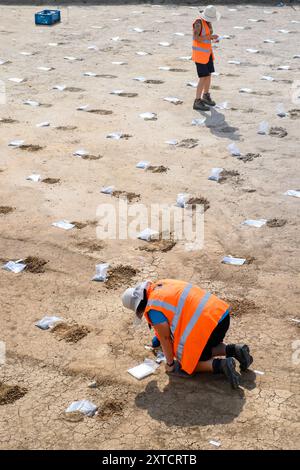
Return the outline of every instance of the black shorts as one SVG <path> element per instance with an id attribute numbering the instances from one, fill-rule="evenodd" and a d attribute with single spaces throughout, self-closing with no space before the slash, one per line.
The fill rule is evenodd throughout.
<path id="1" fill-rule="evenodd" d="M 225 336 L 229 328 L 230 322 L 230 314 L 228 314 L 216 327 L 213 331 L 205 347 L 202 352 L 201 356 L 200 357 L 200 361 L 206 361 L 212 358 L 212 348 L 216 347 L 218 345 L 223 342 Z"/>
<path id="2" fill-rule="evenodd" d="M 208 76 L 212 73 L 215 72 L 214 66 L 214 62 L 211 53 L 209 60 L 207 64 L 195 63 L 196 65 L 198 77 L 200 78 Z"/>

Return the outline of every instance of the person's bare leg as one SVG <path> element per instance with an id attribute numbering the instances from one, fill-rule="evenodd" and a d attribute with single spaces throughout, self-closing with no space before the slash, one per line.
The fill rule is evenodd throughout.
<path id="1" fill-rule="evenodd" d="M 212 357 L 221 356 L 226 356 L 226 344 L 224 343 L 220 343 L 220 344 L 213 348 L 212 349 Z"/>
<path id="2" fill-rule="evenodd" d="M 194 371 L 195 372 L 213 372 L 213 367 L 212 362 L 213 364 L 213 359 L 211 359 L 207 361 L 199 361 Z"/>
<path id="3" fill-rule="evenodd" d="M 208 77 L 201 77 L 199 80 L 196 93 L 196 99 L 201 99 L 205 85 L 205 79 Z"/>
<path id="4" fill-rule="evenodd" d="M 205 76 L 205 81 L 203 90 L 203 94 L 205 94 L 209 92 L 211 84 L 211 75 L 210 75 L 206 77 Z"/>

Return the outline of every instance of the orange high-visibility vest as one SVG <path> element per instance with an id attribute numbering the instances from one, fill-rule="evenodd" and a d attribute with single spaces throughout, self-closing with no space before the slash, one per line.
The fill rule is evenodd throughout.
<path id="1" fill-rule="evenodd" d="M 151 324 L 148 313 L 151 310 L 156 310 L 162 312 L 167 318 L 171 331 L 173 343 L 173 351 L 174 355 L 180 363 L 183 370 L 190 374 L 193 372 L 200 358 L 202 352 L 211 334 L 220 321 L 228 314 L 229 305 L 215 296 L 198 287 L 183 281 L 168 279 L 163 279 L 151 284 L 147 290 L 147 296 L 148 300 L 144 314 L 149 324 Z"/>
<path id="2" fill-rule="evenodd" d="M 207 64 L 209 60 L 210 55 L 212 54 L 214 59 L 212 48 L 211 39 L 204 39 L 200 42 L 193 38 L 192 53 L 192 61 L 202 64 Z M 199 18 L 194 21 L 193 28 L 196 20 L 201 20 L 202 24 L 202 29 L 200 35 L 202 37 L 208 36 L 211 34 L 210 29 L 206 21 L 203 18 Z"/>

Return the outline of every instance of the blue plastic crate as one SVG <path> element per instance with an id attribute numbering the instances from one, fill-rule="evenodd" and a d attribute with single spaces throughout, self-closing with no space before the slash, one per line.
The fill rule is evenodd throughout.
<path id="1" fill-rule="evenodd" d="M 35 13 L 35 24 L 38 25 L 52 25 L 57 22 L 60 22 L 61 18 L 61 15 L 60 10 L 45 10 Z"/>

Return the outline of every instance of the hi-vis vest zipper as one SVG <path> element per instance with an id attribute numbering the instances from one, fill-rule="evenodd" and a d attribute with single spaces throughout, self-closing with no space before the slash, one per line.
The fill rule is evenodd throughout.
<path id="1" fill-rule="evenodd" d="M 204 39 L 200 42 L 193 38 L 192 53 L 192 61 L 203 64 L 207 64 L 209 60 L 210 55 L 213 55 L 212 48 L 211 39 Z M 202 24 L 202 29 L 200 35 L 201 38 L 205 37 L 210 35 L 211 33 L 210 29 L 206 21 L 201 18 L 199 18 L 194 21 L 193 28 L 196 20 L 201 20 Z M 213 58 L 214 60 L 214 55 Z"/>
<path id="2" fill-rule="evenodd" d="M 147 290 L 148 301 L 144 314 L 149 324 L 151 324 L 148 313 L 151 310 L 156 310 L 162 312 L 167 318 L 173 338 L 173 351 L 174 355 L 180 363 L 183 370 L 190 374 L 193 372 L 200 358 L 202 352 L 211 334 L 220 321 L 229 313 L 229 305 L 215 296 L 198 287 L 183 281 L 168 279 L 164 279 L 151 284 Z"/>

